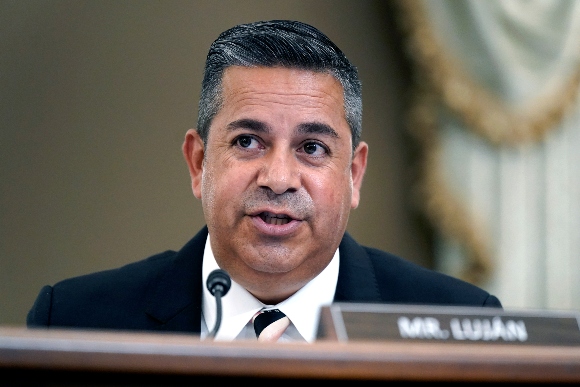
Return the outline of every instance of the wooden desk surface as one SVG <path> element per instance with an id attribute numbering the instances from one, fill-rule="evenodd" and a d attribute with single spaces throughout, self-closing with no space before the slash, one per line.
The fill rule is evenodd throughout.
<path id="1" fill-rule="evenodd" d="M 379 342 L 349 342 L 321 341 L 311 344 L 263 344 L 255 342 L 218 342 L 200 341 L 197 336 L 158 333 L 134 333 L 70 330 L 33 330 L 17 327 L 0 327 L 0 375 L 15 375 L 20 378 L 37 374 L 57 378 L 49 385 L 57 385 L 56 381 L 70 380 L 66 375 L 96 378 L 109 374 L 131 376 L 141 375 L 152 381 L 157 377 L 176 377 L 183 381 L 236 378 L 236 380 L 285 379 L 341 381 L 412 381 L 552 383 L 580 383 L 580 347 L 553 347 L 475 344 Z"/>

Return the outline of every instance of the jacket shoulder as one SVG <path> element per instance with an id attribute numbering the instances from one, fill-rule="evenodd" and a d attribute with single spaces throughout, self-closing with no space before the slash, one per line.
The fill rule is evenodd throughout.
<path id="1" fill-rule="evenodd" d="M 117 268 L 87 274 L 63 280 L 52 286 L 43 287 L 27 316 L 27 326 L 50 326 L 109 329 L 187 331 L 198 331 L 201 319 L 201 297 L 202 291 L 201 268 L 203 252 L 207 236 L 207 227 L 204 227 L 178 251 L 169 250 Z"/>
<path id="2" fill-rule="evenodd" d="M 377 285 L 383 302 L 392 303 L 438 305 L 502 307 L 499 299 L 482 288 L 466 281 L 420 265 L 398 256 L 372 247 L 361 246 L 370 261 L 375 274 Z"/>
<path id="3" fill-rule="evenodd" d="M 150 257 L 115 268 L 69 278 L 58 282 L 52 286 L 47 285 L 42 288 L 27 316 L 27 326 L 65 326 L 88 327 L 101 327 L 104 321 L 121 321 L 131 314 L 142 310 L 148 293 L 148 285 L 157 281 L 158 277 L 171 265 L 176 255 L 175 251 L 168 250 Z"/>
<path id="4" fill-rule="evenodd" d="M 153 255 L 147 258 L 134 262 L 129 263 L 119 267 L 95 272 L 74 277 L 63 280 L 56 283 L 52 288 L 60 290 L 82 288 L 83 290 L 100 289 L 105 292 L 108 289 L 115 292 L 119 288 L 126 288 L 128 286 L 137 286 L 151 280 L 151 277 L 157 276 L 163 269 L 171 264 L 176 255 L 176 251 L 168 250 L 167 251 Z"/>

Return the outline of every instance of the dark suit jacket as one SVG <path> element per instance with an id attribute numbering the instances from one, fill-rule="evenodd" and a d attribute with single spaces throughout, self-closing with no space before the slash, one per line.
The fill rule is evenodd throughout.
<path id="1" fill-rule="evenodd" d="M 199 333 L 201 324 L 202 284 L 202 259 L 208 230 L 206 226 L 178 252 L 167 251 L 119 268 L 67 279 L 52 286 L 43 286 L 27 317 L 28 327 L 38 326 L 65 327 L 145 331 L 165 331 Z M 499 300 L 480 288 L 443 274 L 423 268 L 408 261 L 376 249 L 361 246 L 346 233 L 340 245 L 340 264 L 338 281 L 334 301 L 339 302 L 388 303 L 405 304 L 426 304 L 501 307 Z"/>

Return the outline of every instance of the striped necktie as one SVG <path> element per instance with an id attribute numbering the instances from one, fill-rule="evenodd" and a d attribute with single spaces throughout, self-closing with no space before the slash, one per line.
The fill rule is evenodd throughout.
<path id="1" fill-rule="evenodd" d="M 253 323 L 256 336 L 260 342 L 276 342 L 282 335 L 290 323 L 289 319 L 284 313 L 277 309 L 270 310 L 262 310 L 256 314 L 256 315 L 253 319 Z"/>

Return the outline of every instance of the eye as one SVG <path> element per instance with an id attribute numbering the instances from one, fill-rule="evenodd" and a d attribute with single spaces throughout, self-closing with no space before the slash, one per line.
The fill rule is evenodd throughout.
<path id="1" fill-rule="evenodd" d="M 308 142 L 303 145 L 303 149 L 306 154 L 316 156 L 322 156 L 328 153 L 328 149 L 324 146 L 321 144 L 317 142 Z"/>
<path id="2" fill-rule="evenodd" d="M 253 149 L 258 148 L 259 144 L 259 142 L 254 137 L 247 135 L 242 135 L 235 138 L 233 144 L 246 149 Z"/>

